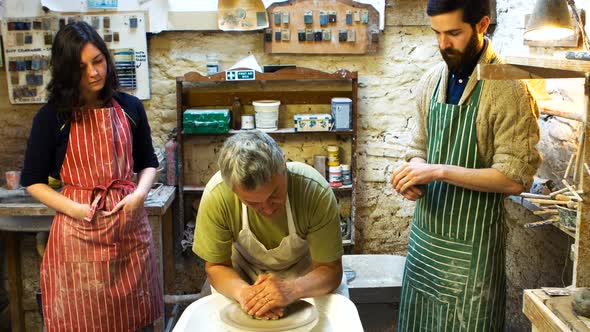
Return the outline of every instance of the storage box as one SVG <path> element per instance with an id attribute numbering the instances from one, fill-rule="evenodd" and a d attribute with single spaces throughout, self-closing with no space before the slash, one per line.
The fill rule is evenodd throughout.
<path id="1" fill-rule="evenodd" d="M 352 100 L 348 98 L 336 97 L 331 99 L 331 104 L 332 116 L 334 120 L 334 130 L 348 130 L 352 129 Z"/>
<path id="2" fill-rule="evenodd" d="M 328 131 L 332 130 L 332 124 L 333 126 L 332 117 L 330 114 L 294 114 L 294 127 L 296 132 L 307 131 Z"/>
<path id="3" fill-rule="evenodd" d="M 187 109 L 183 115 L 183 121 L 184 133 L 191 134 L 221 134 L 229 132 L 230 122 L 230 110 L 224 109 Z"/>

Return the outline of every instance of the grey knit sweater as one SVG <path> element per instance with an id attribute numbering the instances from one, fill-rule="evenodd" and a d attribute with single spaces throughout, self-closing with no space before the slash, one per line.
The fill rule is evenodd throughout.
<path id="1" fill-rule="evenodd" d="M 485 80 L 483 86 L 476 121 L 476 133 L 479 156 L 484 168 L 494 168 L 511 179 L 521 184 L 528 190 L 532 184 L 534 175 L 543 160 L 536 148 L 540 135 L 538 122 L 539 110 L 524 81 L 510 80 Z M 426 159 L 427 141 L 427 120 L 430 103 L 436 85 L 442 77 L 438 102 L 445 102 L 447 93 L 448 69 L 444 62 L 429 70 L 418 83 L 413 92 L 417 104 L 415 116 L 411 120 L 411 133 L 412 137 L 406 153 L 406 160 L 416 157 Z M 479 61 L 478 64 L 503 63 L 494 52 L 490 40 Z M 477 84 L 477 67 L 472 74 L 461 98 L 459 104 L 463 105 L 468 101 Z"/>

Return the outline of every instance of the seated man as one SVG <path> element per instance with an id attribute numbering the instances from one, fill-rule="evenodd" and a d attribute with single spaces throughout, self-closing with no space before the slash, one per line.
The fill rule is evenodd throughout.
<path id="1" fill-rule="evenodd" d="M 221 149 L 218 161 L 220 171 L 213 176 L 206 186 L 198 211 L 193 251 L 206 261 L 205 269 L 211 284 L 218 292 L 237 301 L 248 314 L 267 319 L 275 319 L 283 316 L 283 308 L 300 298 L 320 296 L 334 291 L 341 283 L 342 275 L 341 257 L 343 253 L 337 201 L 327 181 L 312 167 L 300 162 L 286 162 L 283 154 L 276 142 L 267 134 L 255 130 L 240 133 L 229 138 Z"/>

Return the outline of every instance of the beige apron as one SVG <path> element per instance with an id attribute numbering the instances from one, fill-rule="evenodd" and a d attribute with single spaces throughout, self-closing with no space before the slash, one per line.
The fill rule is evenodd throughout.
<path id="1" fill-rule="evenodd" d="M 260 274 L 272 273 L 284 279 L 293 279 L 304 275 L 311 271 L 312 267 L 312 262 L 308 242 L 297 235 L 292 215 L 289 198 L 287 195 L 286 204 L 286 210 L 289 234 L 281 240 L 281 242 L 276 248 L 268 249 L 259 241 L 250 229 L 246 205 L 242 203 L 242 229 L 238 235 L 238 238 L 232 247 L 232 264 L 234 269 L 247 281 L 254 282 Z M 333 292 L 348 297 L 348 290 L 346 286 L 346 279 L 343 273 L 342 284 Z"/>
<path id="2" fill-rule="evenodd" d="M 286 213 L 287 217 L 289 234 L 281 240 L 280 244 L 276 248 L 268 249 L 257 239 L 254 233 L 250 230 L 247 209 L 246 205 L 242 203 L 242 227 L 237 240 L 232 247 L 232 265 L 245 279 L 254 282 L 260 274 L 272 273 L 284 279 L 292 279 L 306 274 L 311 271 L 312 263 L 308 242 L 297 235 L 292 215 L 289 197 L 286 198 Z"/>

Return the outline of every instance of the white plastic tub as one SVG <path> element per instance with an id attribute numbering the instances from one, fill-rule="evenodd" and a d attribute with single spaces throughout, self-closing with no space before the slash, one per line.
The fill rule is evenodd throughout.
<path id="1" fill-rule="evenodd" d="M 280 101 L 274 100 L 260 100 L 258 101 L 253 101 L 252 105 L 253 104 L 256 114 L 255 116 L 256 128 L 263 131 L 273 131 L 278 129 L 278 122 Z"/>

